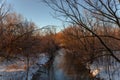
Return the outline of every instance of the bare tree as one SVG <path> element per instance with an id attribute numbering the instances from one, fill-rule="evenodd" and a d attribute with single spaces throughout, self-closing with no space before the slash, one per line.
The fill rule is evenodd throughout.
<path id="1" fill-rule="evenodd" d="M 83 32 L 87 32 L 90 34 L 88 35 L 87 35 L 84 33 L 81 35 L 76 37 L 78 38 L 80 37 L 79 41 L 81 41 L 81 36 L 84 38 L 89 37 L 91 37 L 93 38 L 93 41 L 95 38 L 95 42 L 97 40 L 96 44 L 100 45 L 98 46 L 100 47 L 95 46 L 94 49 L 95 49 L 98 51 L 100 50 L 101 51 L 100 48 L 102 45 L 103 50 L 108 51 L 107 54 L 103 55 L 103 53 L 101 56 L 101 53 L 97 52 L 98 53 L 97 57 L 92 55 L 92 59 L 96 58 L 96 59 L 102 56 L 109 56 L 116 60 L 119 64 L 120 60 L 119 56 L 115 55 L 114 52 L 115 47 L 112 46 L 112 45 L 117 46 L 117 44 L 118 43 L 112 44 L 111 43 L 111 41 L 114 40 L 119 43 L 120 40 L 119 37 L 114 34 L 109 34 L 111 33 L 109 26 L 111 27 L 111 31 L 112 29 L 114 31 L 113 27 L 117 27 L 119 33 L 120 22 L 120 18 L 119 13 L 120 9 L 119 7 L 120 5 L 118 0 L 43 0 L 44 2 L 45 3 L 54 10 L 56 15 L 55 17 L 59 18 L 63 20 L 63 18 L 66 22 L 71 23 L 71 24 L 79 26 L 79 27 Z M 70 38 L 68 38 L 65 43 L 69 43 L 67 41 L 73 39 L 75 39 L 76 35 L 73 36 L 74 31 L 73 34 L 72 32 L 72 37 L 70 37 L 71 33 L 69 33 L 70 30 L 68 30 L 69 35 Z M 89 46 L 89 43 L 90 38 L 87 41 L 88 43 L 87 43 Z M 76 43 L 71 44 L 70 42 L 69 44 L 73 45 Z M 88 48 L 88 46 L 86 47 L 91 50 L 93 50 L 90 48 Z M 71 46 L 67 46 L 68 49 Z M 104 29 L 103 30 L 99 31 L 100 29 Z M 90 46 L 93 48 L 94 45 Z M 74 46 L 75 48 L 73 49 L 76 49 L 76 46 Z M 79 45 L 77 42 L 76 45 Z M 108 62 L 106 61 L 106 63 L 110 63 Z M 77 30 L 75 31 L 76 33 L 77 31 Z M 119 47 L 115 48 L 117 49 Z M 75 27 L 77 26 L 73 26 Z M 67 35 L 66 37 L 68 37 Z M 98 48 L 99 50 L 97 50 Z M 85 40 L 86 41 L 86 38 Z"/>
<path id="2" fill-rule="evenodd" d="M 102 45 L 104 45 L 104 46 L 109 52 L 114 59 L 116 59 L 116 61 L 120 62 L 119 58 L 116 57 L 113 53 L 113 52 L 106 44 L 101 38 L 99 35 L 94 32 L 91 28 L 93 27 L 92 23 L 90 23 L 90 20 L 88 20 L 85 16 L 84 14 L 83 16 L 83 8 L 90 12 L 91 12 L 97 15 L 97 14 L 101 15 L 100 18 L 105 19 L 101 21 L 105 21 L 107 18 L 107 20 L 110 24 L 111 20 L 113 24 L 114 23 L 119 26 L 119 15 L 117 14 L 119 10 L 118 4 L 119 5 L 117 0 L 105 0 L 107 1 L 97 0 L 94 1 L 90 0 L 83 0 L 85 1 L 77 0 L 53 0 L 55 1 L 51 0 L 43 0 L 47 5 L 48 3 L 48 6 L 52 8 L 56 13 L 57 14 L 63 16 L 62 19 L 64 16 L 67 20 L 66 21 L 71 23 L 76 24 L 90 32 L 91 34 L 98 38 Z M 93 17 L 91 20 L 94 20 Z M 98 19 L 100 20 L 99 17 Z M 84 6 L 85 5 L 87 6 Z"/>
<path id="3" fill-rule="evenodd" d="M 60 43 L 63 45 L 60 45 L 66 49 L 67 49 L 66 54 L 64 54 L 64 59 L 62 59 L 62 63 L 60 63 L 60 68 L 62 68 L 65 72 L 66 73 L 71 77 L 75 77 L 75 79 L 79 79 L 83 77 L 81 77 L 83 74 L 84 78 L 82 79 L 84 79 L 88 76 L 90 78 L 95 78 L 97 77 L 93 76 L 90 70 L 91 69 L 91 65 L 93 65 L 95 64 L 97 69 L 99 69 L 101 65 L 105 67 L 104 65 L 111 67 L 111 63 L 114 68 L 117 68 L 117 66 L 112 63 L 114 63 L 116 64 L 115 60 L 111 57 L 110 56 L 110 55 L 104 47 L 99 41 L 97 38 L 92 35 L 91 35 L 89 31 L 87 32 L 85 31 L 84 33 L 83 30 L 78 26 L 75 27 L 71 26 L 69 27 L 67 27 L 61 34 L 61 38 L 58 38 L 62 41 Z M 106 31 L 109 32 L 109 35 L 113 35 L 117 37 L 117 36 L 119 33 L 116 34 L 117 29 L 112 27 L 108 27 L 105 31 L 103 27 L 96 29 L 96 33 L 101 37 L 103 41 L 108 42 L 106 43 L 114 52 L 119 51 L 119 47 L 120 45 L 116 45 L 119 44 L 119 40 L 113 39 L 109 37 L 103 36 L 101 35 L 106 35 Z M 111 75 L 111 73 L 109 70 L 107 74 L 110 73 Z M 83 68 L 85 71 L 82 72 Z M 115 43 L 110 43 L 113 41 Z M 109 57 L 109 61 L 108 59 Z"/>

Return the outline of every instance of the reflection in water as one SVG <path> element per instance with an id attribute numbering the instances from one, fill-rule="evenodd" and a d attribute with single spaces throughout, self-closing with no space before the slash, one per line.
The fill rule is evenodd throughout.
<path id="1" fill-rule="evenodd" d="M 111 60 L 111 57 L 107 57 L 109 58 L 105 60 L 104 58 L 106 57 L 104 57 L 99 59 L 92 65 L 91 66 L 91 70 L 92 76 L 97 76 L 105 79 L 106 80 L 110 80 L 108 79 L 115 80 L 119 80 L 120 78 L 120 64 L 115 62 L 114 60 Z M 0 65 L 0 75 L 4 75 L 0 77 L 0 80 L 7 80 L 11 79 L 14 80 L 18 80 L 18 77 L 21 80 L 25 80 L 25 74 L 26 76 L 25 69 L 26 71 L 25 67 L 25 63 L 22 67 L 22 65 L 17 65 L 13 64 L 15 65 L 11 64 L 13 65 L 9 65 L 5 67 L 6 66 L 1 67 Z M 54 70 L 54 75 L 51 76 L 54 76 L 54 80 L 73 80 L 73 79 L 67 76 L 62 69 L 59 69 L 58 65 L 61 61 L 63 57 L 63 54 L 64 50 L 61 50 L 57 53 L 60 53 L 56 56 L 55 61 L 53 67 L 54 67 L 53 72 Z M 32 73 L 35 73 L 38 69 L 38 67 L 34 67 L 36 66 L 34 64 L 33 68 L 30 69 L 30 75 L 28 76 L 32 76 Z M 42 61 L 45 61 L 45 57 L 43 59 L 39 59 Z M 109 64 L 107 61 L 107 60 L 111 62 Z M 44 76 L 46 75 L 45 73 Z M 37 61 L 39 62 L 41 61 Z M 47 78 L 46 80 L 48 80 Z M 105 61 L 102 61 L 103 60 Z"/>

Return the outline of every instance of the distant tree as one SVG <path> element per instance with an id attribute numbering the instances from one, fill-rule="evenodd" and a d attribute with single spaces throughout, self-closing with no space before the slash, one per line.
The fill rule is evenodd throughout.
<path id="1" fill-rule="evenodd" d="M 54 80 L 54 69 L 53 64 L 55 56 L 57 55 L 56 52 L 57 51 L 59 50 L 59 46 L 57 42 L 55 40 L 56 33 L 55 30 L 52 26 L 47 26 L 43 29 L 42 30 L 40 33 L 41 36 L 40 41 L 40 46 L 39 50 L 40 48 L 40 53 L 44 53 L 48 58 L 47 62 L 46 63 L 42 65 L 42 69 L 43 67 L 47 72 L 46 73 L 48 76 L 49 80 Z M 40 68 L 33 77 L 32 79 L 35 80 L 35 76 L 41 76 L 39 75 L 43 73 L 45 72 L 41 71 L 40 72 Z M 37 74 L 38 72 L 40 74 L 38 75 Z"/>
<path id="2" fill-rule="evenodd" d="M 88 31 L 97 38 L 98 38 L 98 39 L 104 47 L 108 50 L 112 57 L 118 61 L 119 62 L 120 62 L 119 58 L 116 57 L 113 53 L 113 52 L 106 44 L 101 38 L 101 37 L 92 30 L 93 24 L 95 24 L 98 20 L 106 22 L 106 20 L 108 24 L 113 23 L 119 27 L 119 14 L 118 16 L 119 8 L 118 6 L 119 4 L 118 0 L 104 0 L 106 1 L 98 0 L 82 0 L 84 1 L 78 0 L 54 0 L 56 1 L 50 0 L 43 0 L 44 2 L 44 3 L 48 4 L 48 6 L 52 8 L 56 13 L 56 14 L 61 15 L 60 18 L 62 15 L 62 18 L 66 18 L 67 19 L 66 22 L 67 22 L 78 25 L 82 28 L 83 28 Z M 83 9 L 84 9 L 89 13 L 91 14 L 92 12 L 93 16 L 90 18 L 92 19 L 88 19 L 84 13 Z M 95 19 L 96 17 L 94 15 L 98 15 L 96 20 Z M 103 20 L 99 19 L 98 17 L 103 18 L 101 19 L 105 19 Z M 103 24 L 102 22 L 101 26 Z"/>
<path id="3" fill-rule="evenodd" d="M 82 0 L 84 1 L 78 0 L 43 0 L 44 2 L 45 3 L 54 10 L 57 18 L 63 19 L 67 22 L 73 24 L 75 28 L 69 29 L 68 30 L 66 33 L 70 35 L 69 36 L 67 35 L 64 42 L 64 47 L 68 47 L 66 48 L 72 51 L 73 49 L 73 52 L 71 56 L 74 56 L 74 54 L 79 53 L 79 50 L 82 54 L 82 48 L 85 55 L 87 53 L 84 51 L 88 51 L 87 54 L 88 56 L 82 56 L 82 59 L 80 56 L 79 58 L 84 60 L 84 57 L 89 61 L 91 62 L 96 60 L 93 59 L 98 59 L 102 56 L 104 56 L 107 58 L 103 59 L 101 59 L 99 60 L 104 62 L 109 64 L 109 62 L 110 61 L 104 59 L 110 59 L 112 57 L 111 61 L 119 62 L 118 63 L 119 65 L 120 60 L 119 56 L 118 56 L 114 54 L 114 49 L 115 51 L 118 50 L 119 52 L 119 45 L 116 44 L 118 44 L 120 40 L 119 36 L 117 36 L 120 29 L 119 28 L 120 19 L 119 12 L 120 11 L 119 6 L 119 0 Z M 105 54 L 102 53 L 106 50 Z M 89 53 L 93 55 L 88 55 L 89 52 L 91 52 Z M 79 35 L 79 36 L 77 35 L 78 33 Z M 114 42 L 114 43 L 111 42 L 115 41 Z M 108 72 L 109 74 L 111 73 L 109 72 Z M 83 34 L 80 33 L 82 32 Z M 96 53 L 94 54 L 91 53 Z M 65 35 L 64 33 L 63 35 Z M 73 40 L 73 44 L 72 42 Z M 68 59 L 67 61 L 69 61 Z M 70 31 L 72 32 L 69 32 Z M 73 46 L 75 47 L 72 47 Z"/>
<path id="4" fill-rule="evenodd" d="M 50 70 L 51 70 L 55 55 L 55 53 L 59 48 L 56 42 L 55 41 L 54 37 L 56 33 L 55 31 L 56 31 L 54 27 L 50 28 L 49 27 L 49 26 L 44 29 L 45 30 L 43 34 L 42 34 L 41 30 L 44 30 L 42 29 L 44 28 L 37 29 L 35 24 L 32 22 L 25 20 L 25 18 L 18 14 L 14 12 L 9 12 L 9 10 L 7 10 L 6 5 L 2 4 L 1 3 L 0 14 L 0 47 L 0 56 L 1 60 L 7 60 L 9 61 L 19 59 L 17 60 L 21 60 L 21 56 L 22 57 L 26 58 L 24 59 L 26 63 L 27 75 L 26 80 L 28 80 L 29 68 L 31 61 L 30 63 L 31 58 L 38 56 L 41 53 L 45 53 L 49 58 L 48 62 L 46 62 L 44 66 L 48 71 L 50 75 Z"/>
<path id="5" fill-rule="evenodd" d="M 92 64 L 96 64 L 97 62 L 97 66 L 100 66 L 101 63 L 103 63 L 102 65 L 104 66 L 106 64 L 106 66 L 110 66 L 110 65 L 106 63 L 111 63 L 113 62 L 115 63 L 113 59 L 113 58 L 109 58 L 109 56 L 110 57 L 109 53 L 104 53 L 107 51 L 104 47 L 95 36 L 92 35 L 88 32 L 87 31 L 83 32 L 80 27 L 72 27 L 75 26 L 75 25 L 67 27 L 65 30 L 64 29 L 62 33 L 61 31 L 61 38 L 58 39 L 62 39 L 61 40 L 60 44 L 62 44 L 62 47 L 66 49 L 67 49 L 66 54 L 64 54 L 64 59 L 62 59 L 62 63 L 58 64 L 60 65 L 60 69 L 61 67 L 67 74 L 77 78 L 78 80 L 80 77 L 80 75 L 87 75 L 90 77 L 88 78 L 94 78 L 94 75 L 93 77 L 90 70 L 92 68 L 90 67 Z M 111 49 L 115 51 L 119 51 L 119 47 L 120 45 L 116 45 L 119 44 L 119 40 L 114 39 L 107 37 L 113 35 L 117 37 L 117 36 L 119 33 L 116 34 L 117 30 L 116 28 L 110 27 L 104 31 L 104 27 L 99 28 L 101 29 L 96 29 L 96 33 L 100 34 L 98 35 L 103 39 L 101 40 L 107 41 L 107 46 L 108 44 Z M 104 36 L 106 33 L 106 31 L 110 31 L 110 34 L 108 36 Z M 83 71 L 83 72 L 78 69 L 81 68 L 82 70 L 85 69 L 85 71 Z M 110 42 L 113 41 L 114 41 L 114 44 Z M 108 57 L 109 59 L 110 61 L 107 60 Z M 70 68 L 71 66 L 72 68 L 72 69 Z M 79 78 L 76 77 L 78 76 Z M 86 74 L 85 72 L 86 70 Z M 83 76 L 85 77 L 87 76 Z M 115 68 L 115 65 L 114 66 Z M 70 73 L 72 74 L 69 74 Z"/>
<path id="6" fill-rule="evenodd" d="M 50 80 L 54 80 L 54 70 L 53 63 L 55 58 L 57 54 L 55 53 L 59 50 L 59 46 L 58 43 L 56 43 L 55 39 L 56 33 L 54 29 L 50 29 L 49 28 L 45 34 L 45 36 L 43 36 L 42 41 L 42 46 L 45 46 L 42 48 L 43 52 L 47 53 L 48 58 L 49 57 L 48 61 L 44 64 L 44 66 L 48 71 L 48 75 Z M 50 26 L 48 27 L 50 28 Z"/>
<path id="7" fill-rule="evenodd" d="M 36 25 L 32 22 L 25 20 L 23 16 L 22 18 L 22 15 L 20 15 L 14 12 L 9 12 L 10 10 L 4 2 L 2 4 L 1 2 L 0 9 L 0 59 L 2 60 L 6 60 L 10 61 L 18 59 L 19 60 L 21 60 L 21 57 L 25 57 L 26 58 L 25 62 L 26 60 L 27 70 L 27 77 L 28 79 L 28 75 L 30 63 L 30 58 L 35 57 L 36 57 L 36 55 L 40 53 L 40 36 L 41 35 L 37 34 L 40 29 L 36 29 Z"/>

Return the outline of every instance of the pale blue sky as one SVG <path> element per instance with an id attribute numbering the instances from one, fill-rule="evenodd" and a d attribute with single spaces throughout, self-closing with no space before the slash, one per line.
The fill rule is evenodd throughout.
<path id="1" fill-rule="evenodd" d="M 11 4 L 13 8 L 13 11 L 17 11 L 15 12 L 22 14 L 23 16 L 29 20 L 33 21 L 34 23 L 35 21 L 35 24 L 41 27 L 48 25 L 51 25 L 62 26 L 62 22 L 52 17 L 54 16 L 51 15 L 52 11 L 52 10 L 43 3 L 39 1 L 41 0 L 7 0 L 7 3 Z"/>

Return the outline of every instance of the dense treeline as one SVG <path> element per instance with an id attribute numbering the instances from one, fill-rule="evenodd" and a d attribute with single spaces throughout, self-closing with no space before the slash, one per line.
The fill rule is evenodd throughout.
<path id="1" fill-rule="evenodd" d="M 59 36 L 63 39 L 62 40 L 58 40 L 58 42 L 62 42 L 61 46 L 65 48 L 67 50 L 65 56 L 64 54 L 65 59 L 63 59 L 63 61 L 62 65 L 60 65 L 68 75 L 73 77 L 72 80 L 96 80 L 96 78 L 99 78 L 106 77 L 105 80 L 115 80 L 119 79 L 119 67 L 118 69 L 120 63 L 119 48 L 120 36 L 119 38 L 120 26 L 120 17 L 119 13 L 120 9 L 120 1 L 118 0 L 53 0 L 44 0 L 42 1 L 55 11 L 55 17 L 72 25 L 73 26 L 69 27 L 62 32 L 57 36 Z M 95 66 L 98 66 L 98 68 L 102 66 L 102 70 L 101 74 L 106 76 L 102 76 L 100 75 L 93 79 L 95 77 L 91 77 L 91 75 L 88 75 L 88 79 L 84 74 L 85 73 L 91 73 L 91 66 L 95 68 Z M 61 33 L 62 36 L 60 36 Z M 117 70 L 118 72 L 115 71 Z"/>
<path id="2" fill-rule="evenodd" d="M 114 68 L 113 73 L 115 69 L 115 68 L 119 66 L 116 66 L 116 60 L 110 57 L 110 54 L 106 49 L 95 36 L 91 35 L 91 33 L 87 31 L 84 30 L 84 32 L 79 26 L 73 25 L 73 26 L 71 25 L 63 30 L 63 31 L 58 33 L 56 39 L 57 42 L 60 43 L 60 46 L 66 49 L 66 54 L 64 56 L 63 60 L 60 65 L 59 67 L 63 69 L 69 76 L 73 76 L 75 80 L 78 79 L 85 79 L 86 80 L 86 76 L 89 76 L 89 78 L 94 78 L 94 75 L 92 75 L 91 70 L 91 65 L 95 64 L 97 69 L 101 68 L 98 66 L 110 67 L 110 69 L 114 66 Z M 99 35 L 104 42 L 106 42 L 107 46 L 109 46 L 110 50 L 111 48 L 113 52 L 118 52 L 120 49 L 119 33 L 119 29 L 115 27 L 107 26 L 105 30 L 104 27 L 100 27 L 99 29 L 96 29 L 96 33 L 99 34 Z M 108 73 L 112 73 L 111 70 L 110 71 L 109 69 Z M 119 54 L 117 54 L 116 55 L 119 59 Z M 83 77 L 81 78 L 81 75 L 83 75 Z M 110 76 L 112 76 L 111 74 Z"/>
<path id="3" fill-rule="evenodd" d="M 59 32 L 55 32 L 55 29 L 51 26 L 43 27 L 38 29 L 38 27 L 33 23 L 35 22 L 27 21 L 25 18 L 18 14 L 14 12 L 9 12 L 4 4 L 2 6 L 1 4 L 0 23 L 0 60 L 7 60 L 11 61 L 12 60 L 21 59 L 21 57 L 25 57 L 25 61 L 27 66 L 26 68 L 27 72 L 27 76 L 26 80 L 28 80 L 28 76 L 30 64 L 30 58 L 34 58 L 38 57 L 41 53 L 47 55 L 49 59 L 45 64 L 41 65 L 48 70 L 48 76 L 50 76 L 50 80 L 52 80 L 53 80 L 53 76 L 52 79 L 51 79 L 51 75 L 54 76 L 52 70 L 54 70 L 53 64 L 57 55 L 57 51 L 61 49 L 64 49 L 65 53 L 64 52 L 63 57 L 60 64 L 58 65 L 59 69 L 62 69 L 67 76 L 73 80 L 103 80 L 104 76 L 98 75 L 97 76 L 93 74 L 92 69 L 93 68 L 99 70 L 99 72 L 102 67 L 102 70 L 109 80 L 115 80 L 114 77 L 116 75 L 116 71 L 119 70 L 120 53 L 119 55 L 120 48 L 120 22 L 118 14 L 114 14 L 114 10 L 111 6 L 112 5 L 118 5 L 119 1 L 113 4 L 109 4 L 116 0 L 109 0 L 104 2 L 101 0 L 96 0 L 91 2 L 91 0 L 85 0 L 85 2 L 88 6 L 84 6 L 80 4 L 79 0 L 60 0 L 61 5 L 57 1 L 55 2 L 51 1 L 53 0 L 48 0 L 48 1 L 44 0 L 47 4 L 55 10 L 57 9 L 58 13 L 62 13 L 63 14 L 70 19 L 66 22 L 70 22 L 71 24 Z M 81 5 L 85 10 L 86 14 L 81 17 L 81 14 L 77 6 L 78 4 L 79 8 Z M 70 12 L 65 8 L 66 6 L 69 8 Z M 108 3 L 106 7 L 104 3 Z M 95 4 L 99 3 L 99 5 L 98 6 Z M 89 5 L 92 8 L 88 8 Z M 5 11 L 2 9 L 6 8 Z M 118 10 L 115 6 L 114 8 Z M 118 77 L 120 77 L 118 72 Z M 33 76 L 33 80 L 34 80 L 34 74 Z M 51 2 L 51 4 L 50 5 L 49 1 Z M 67 3 L 67 5 L 64 4 Z"/>
<path id="4" fill-rule="evenodd" d="M 55 43 L 54 35 L 55 37 L 55 32 L 53 32 L 51 26 L 39 28 L 33 23 L 35 22 L 29 21 L 26 19 L 21 15 L 16 13 L 17 12 L 10 11 L 10 10 L 5 3 L 1 3 L 0 10 L 0 61 L 3 62 L 5 60 L 10 61 L 21 60 L 25 62 L 26 64 L 27 75 L 26 80 L 28 80 L 29 70 L 30 65 L 35 61 L 30 62 L 32 57 L 33 61 L 34 59 L 38 59 L 37 58 L 41 53 L 45 53 L 46 56 L 49 56 L 50 60 L 49 59 L 49 64 L 47 66 L 48 68 L 52 65 L 54 53 L 59 48 L 56 42 Z"/>

